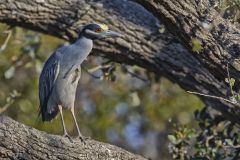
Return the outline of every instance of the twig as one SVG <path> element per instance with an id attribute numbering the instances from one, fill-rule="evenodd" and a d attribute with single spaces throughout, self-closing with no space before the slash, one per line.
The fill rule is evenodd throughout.
<path id="1" fill-rule="evenodd" d="M 229 68 L 229 64 L 227 62 L 227 70 L 228 82 L 229 86 L 232 96 L 234 96 L 234 95 L 230 81 L 230 77 Z"/>
<path id="2" fill-rule="evenodd" d="M 227 146 L 222 146 L 225 148 L 230 148 L 239 149 L 240 147 L 240 145 L 229 145 Z"/>
<path id="3" fill-rule="evenodd" d="M 213 135 L 206 138 L 206 146 L 209 147 L 209 141 L 215 137 Z"/>
<path id="4" fill-rule="evenodd" d="M 7 35 L 7 36 L 4 42 L 1 46 L 0 48 L 0 52 L 1 52 L 6 49 L 8 43 L 12 34 L 12 31 L 11 30 L 7 30 L 3 32 L 8 34 Z"/>
<path id="5" fill-rule="evenodd" d="M 88 72 L 92 73 L 100 69 L 108 68 L 112 66 L 109 64 L 105 64 L 107 65 L 100 65 L 90 69 L 87 69 Z"/>
<path id="6" fill-rule="evenodd" d="M 148 80 L 140 76 L 139 75 L 128 70 L 126 70 L 128 74 L 129 74 L 133 77 L 135 77 L 145 82 L 150 82 Z"/>
<path id="7" fill-rule="evenodd" d="M 97 76 L 93 74 L 95 72 L 100 69 L 108 68 L 111 67 L 111 64 L 106 64 L 104 65 L 100 65 L 90 69 L 86 69 L 85 67 L 82 67 L 83 70 L 87 72 L 85 73 L 87 73 L 94 78 L 99 79 L 100 79 L 104 76 L 103 75 L 101 76 Z"/>
<path id="8" fill-rule="evenodd" d="M 83 67 L 81 68 L 87 73 L 94 78 L 99 79 L 101 79 L 102 76 L 100 76 L 100 77 L 95 75 L 92 73 L 88 71 L 89 70 Z"/>
<path id="9" fill-rule="evenodd" d="M 124 67 L 125 72 L 129 74 L 133 77 L 137 78 L 145 82 L 150 82 L 148 80 L 144 78 L 133 72 L 129 71 L 127 67 L 124 65 L 121 66 Z"/>
<path id="10" fill-rule="evenodd" d="M 2 107 L 0 109 L 0 114 L 6 111 L 10 106 L 13 102 L 13 100 L 11 103 L 7 103 Z"/>
<path id="11" fill-rule="evenodd" d="M 240 104 L 239 103 L 235 103 L 231 101 L 230 100 L 225 98 L 212 95 L 209 95 L 201 93 L 190 91 L 186 91 L 189 93 L 197 95 L 201 95 L 202 96 L 211 98 L 225 101 L 234 105 L 240 107 Z"/>
<path id="12" fill-rule="evenodd" d="M 102 65 L 100 65 L 90 69 L 87 69 L 83 67 L 81 68 L 85 71 L 91 76 L 98 79 L 102 79 L 101 78 L 103 75 L 99 77 L 94 75 L 93 73 L 100 69 L 103 69 L 108 68 L 112 66 L 113 65 L 108 63 L 110 62 L 108 62 Z M 125 71 L 133 77 L 135 77 L 145 82 L 149 82 L 148 80 L 140 76 L 139 75 L 128 70 L 127 67 L 126 68 L 123 64 L 122 67 L 124 67 Z"/>
<path id="13" fill-rule="evenodd" d="M 4 106 L 0 108 L 0 114 L 6 111 L 10 106 L 10 105 L 14 103 L 15 99 L 21 96 L 21 93 L 20 93 L 15 90 L 12 90 L 14 91 L 10 93 L 9 97 L 7 97 L 6 101 L 7 101 L 5 105 Z"/>

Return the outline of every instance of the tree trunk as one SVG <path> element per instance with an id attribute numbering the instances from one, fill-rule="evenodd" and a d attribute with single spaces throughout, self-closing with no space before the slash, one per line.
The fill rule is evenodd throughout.
<path id="1" fill-rule="evenodd" d="M 138 1 L 163 22 L 170 31 L 177 36 L 181 43 L 168 33 L 160 34 L 159 29 L 158 20 L 152 15 L 140 6 L 130 1 L 116 0 L 87 1 L 65 0 L 20 0 L 16 1 L 8 0 L 2 0 L 0 3 L 0 21 L 9 25 L 15 26 L 19 26 L 59 37 L 71 41 L 75 40 L 79 26 L 93 21 L 102 22 L 109 25 L 111 29 L 120 32 L 126 36 L 115 40 L 111 39 L 104 41 L 97 41 L 94 50 L 94 54 L 99 54 L 117 62 L 140 66 L 154 73 L 159 76 L 163 75 L 172 81 L 178 83 L 183 89 L 197 91 L 202 93 L 225 97 L 229 97 L 229 87 L 224 81 L 226 74 L 226 63 L 229 62 L 231 67 L 231 75 L 236 79 L 239 75 L 238 64 L 237 60 L 239 52 L 239 30 L 235 28 L 226 21 L 217 16 L 214 10 L 208 10 L 210 19 L 214 14 L 216 21 L 212 31 L 205 31 L 200 25 L 200 18 L 202 11 L 197 10 L 196 5 L 187 0 L 180 2 L 174 0 L 166 1 L 162 0 L 156 1 Z M 239 109 L 232 105 L 223 101 L 215 100 L 207 98 L 202 98 L 206 104 L 222 112 L 225 117 L 235 122 L 240 123 L 240 118 L 238 115 Z M 199 39 L 202 44 L 203 50 L 198 54 L 191 51 L 191 42 L 192 38 Z M 218 25 L 224 26 L 227 31 L 221 34 Z M 221 21 L 221 25 L 217 22 Z"/>
<path id="2" fill-rule="evenodd" d="M 67 138 L 61 136 L 55 135 L 50 135 L 19 123 L 7 117 L 0 116 L 0 160 L 8 159 L 37 160 L 77 160 L 81 159 L 88 160 L 114 160 L 112 159 L 121 160 L 142 160 L 147 159 L 137 155 L 133 154 L 118 147 L 108 144 L 91 140 L 86 140 L 86 144 L 84 144 L 78 139 L 73 139 L 72 142 Z"/>

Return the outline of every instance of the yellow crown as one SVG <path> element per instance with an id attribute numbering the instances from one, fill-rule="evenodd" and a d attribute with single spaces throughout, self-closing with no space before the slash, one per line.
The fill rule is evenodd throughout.
<path id="1" fill-rule="evenodd" d="M 104 30 L 108 30 L 110 28 L 105 24 L 99 24 L 100 27 Z"/>

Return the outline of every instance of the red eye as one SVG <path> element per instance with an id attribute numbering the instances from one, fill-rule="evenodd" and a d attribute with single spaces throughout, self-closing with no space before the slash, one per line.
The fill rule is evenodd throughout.
<path id="1" fill-rule="evenodd" d="M 98 28 L 94 31 L 97 32 L 102 32 L 102 29 L 100 28 Z"/>

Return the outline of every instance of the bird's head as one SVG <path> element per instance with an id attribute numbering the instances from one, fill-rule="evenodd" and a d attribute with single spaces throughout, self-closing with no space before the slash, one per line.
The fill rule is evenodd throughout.
<path id="1" fill-rule="evenodd" d="M 93 40 L 97 39 L 101 39 L 111 37 L 119 37 L 123 36 L 119 33 L 109 30 L 108 26 L 104 24 L 100 24 L 94 23 L 93 24 L 89 24 L 85 26 L 80 34 L 80 36 L 84 36 L 88 38 Z"/>

